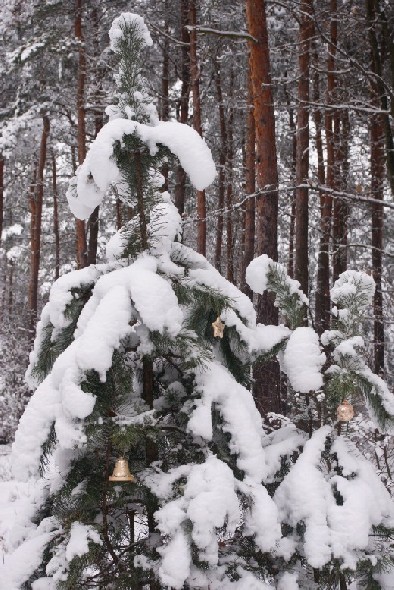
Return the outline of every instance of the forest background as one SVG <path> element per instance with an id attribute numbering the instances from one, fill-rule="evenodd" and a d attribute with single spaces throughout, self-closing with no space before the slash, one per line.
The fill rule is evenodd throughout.
<path id="1" fill-rule="evenodd" d="M 331 325 L 329 289 L 346 268 L 368 271 L 376 282 L 373 310 L 365 320 L 370 367 L 394 389 L 394 360 L 390 351 L 394 337 L 393 285 L 394 103 L 394 7 L 389 0 L 293 0 L 265 2 L 261 0 L 144 0 L 132 2 L 113 0 L 37 1 L 11 0 L 0 6 L 0 127 L 0 418 L 0 442 L 10 442 L 29 395 L 24 378 L 38 317 L 54 280 L 72 269 L 104 260 L 106 240 L 134 214 L 114 193 L 85 223 L 71 217 L 66 198 L 68 183 L 106 119 L 105 109 L 112 101 L 116 67 L 108 46 L 108 29 L 114 17 L 126 10 L 143 14 L 155 42 L 144 69 L 162 121 L 175 119 L 193 126 L 210 145 L 218 171 L 215 183 L 205 192 L 194 191 L 180 165 L 167 164 L 162 172 L 184 221 L 183 240 L 208 258 L 230 280 L 251 296 L 245 281 L 245 268 L 255 255 L 264 253 L 286 265 L 289 275 L 297 279 L 309 297 L 315 328 L 320 334 Z M 260 410 L 286 413 L 285 396 L 274 365 L 264 376 L 265 386 L 260 389 L 257 401 Z M 277 313 L 269 297 L 256 299 L 259 322 L 277 323 Z"/>

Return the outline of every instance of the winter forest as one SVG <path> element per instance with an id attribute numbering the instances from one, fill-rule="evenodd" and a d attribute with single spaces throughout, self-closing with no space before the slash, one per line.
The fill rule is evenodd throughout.
<path id="1" fill-rule="evenodd" d="M 4 0 L 0 6 L 0 590 L 394 590 L 394 244 L 394 4 L 385 0 Z"/>

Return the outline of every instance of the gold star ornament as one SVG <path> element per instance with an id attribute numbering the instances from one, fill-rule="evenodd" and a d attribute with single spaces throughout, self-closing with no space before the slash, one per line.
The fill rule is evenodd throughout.
<path id="1" fill-rule="evenodd" d="M 225 325 L 221 320 L 219 315 L 216 320 L 212 323 L 213 331 L 213 336 L 216 338 L 223 338 L 224 329 Z"/>

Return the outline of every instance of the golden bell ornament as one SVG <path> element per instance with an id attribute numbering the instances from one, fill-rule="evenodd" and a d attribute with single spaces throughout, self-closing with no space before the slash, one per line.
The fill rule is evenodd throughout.
<path id="1" fill-rule="evenodd" d="M 337 420 L 341 422 L 349 422 L 354 416 L 354 410 L 352 405 L 346 400 L 345 400 L 338 406 L 337 411 Z"/>
<path id="2" fill-rule="evenodd" d="M 112 476 L 109 476 L 109 481 L 116 482 L 128 481 L 129 482 L 135 482 L 136 480 L 132 474 L 129 469 L 128 462 L 125 458 L 120 458 L 116 460 L 114 470 Z"/>
<path id="3" fill-rule="evenodd" d="M 223 338 L 223 336 L 225 324 L 223 324 L 219 316 L 212 324 L 214 334 L 213 334 L 215 338 Z"/>

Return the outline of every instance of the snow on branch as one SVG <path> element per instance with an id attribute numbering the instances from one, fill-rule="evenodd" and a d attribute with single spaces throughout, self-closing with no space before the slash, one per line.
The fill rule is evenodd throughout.
<path id="1" fill-rule="evenodd" d="M 121 173 L 116 163 L 113 152 L 115 142 L 124 143 L 124 136 L 131 135 L 137 135 L 149 148 L 153 156 L 157 150 L 157 144 L 161 144 L 169 148 L 172 153 L 178 157 L 181 164 L 189 176 L 191 181 L 197 190 L 202 190 L 212 183 L 216 175 L 216 171 L 211 152 L 205 142 L 195 130 L 188 126 L 177 122 L 161 122 L 157 125 L 150 126 L 133 121 L 119 118 L 108 122 L 101 130 L 92 144 L 84 162 L 77 171 L 76 180 L 70 187 L 67 196 L 70 208 L 76 217 L 80 219 L 87 219 L 93 211 L 102 201 L 106 192 L 111 185 L 121 182 Z"/>

